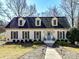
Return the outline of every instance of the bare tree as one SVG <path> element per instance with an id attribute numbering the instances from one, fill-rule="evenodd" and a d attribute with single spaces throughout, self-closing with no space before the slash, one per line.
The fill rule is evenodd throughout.
<path id="1" fill-rule="evenodd" d="M 60 12 L 58 10 L 56 6 L 52 8 L 47 9 L 49 10 L 48 11 L 42 12 L 42 16 L 51 16 L 55 17 L 60 16 Z"/>
<path id="2" fill-rule="evenodd" d="M 63 10 L 64 10 L 67 17 L 70 18 L 70 19 L 72 22 L 71 24 L 73 28 L 74 24 L 74 20 L 75 16 L 77 13 L 75 13 L 77 10 L 77 4 L 79 0 L 62 0 L 61 6 Z"/>
<path id="3" fill-rule="evenodd" d="M 6 9 L 2 7 L 0 9 L 2 10 L 2 14 L 6 16 L 4 17 L 6 17 L 11 20 L 12 18 L 16 16 L 16 17 L 23 16 L 21 17 L 29 16 L 33 16 L 36 12 L 36 6 L 34 5 L 29 6 L 27 5 L 27 1 L 25 0 L 7 0 L 5 6 L 6 4 Z"/>
<path id="4" fill-rule="evenodd" d="M 78 11 L 78 16 L 77 21 L 75 21 L 76 28 L 78 28 L 79 30 L 79 13 Z"/>

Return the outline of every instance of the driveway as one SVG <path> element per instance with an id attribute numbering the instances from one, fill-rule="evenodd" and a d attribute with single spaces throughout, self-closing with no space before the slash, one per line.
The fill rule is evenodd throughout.
<path id="1" fill-rule="evenodd" d="M 54 48 L 48 47 L 47 48 L 45 58 L 46 59 L 62 59 L 62 58 L 59 54 Z"/>

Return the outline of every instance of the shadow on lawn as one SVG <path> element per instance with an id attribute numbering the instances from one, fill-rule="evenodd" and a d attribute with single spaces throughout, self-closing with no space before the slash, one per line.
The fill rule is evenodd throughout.
<path id="1" fill-rule="evenodd" d="M 41 42 L 36 41 L 34 42 L 8 42 L 3 45 L 21 45 L 23 47 L 33 47 L 33 45 L 39 45 L 40 46 L 44 44 L 45 43 Z"/>
<path id="2" fill-rule="evenodd" d="M 77 45 L 72 44 L 68 42 L 62 41 L 58 41 L 56 42 L 55 42 L 54 46 L 55 48 L 60 46 L 71 47 L 75 48 L 79 48 L 79 46 Z"/>

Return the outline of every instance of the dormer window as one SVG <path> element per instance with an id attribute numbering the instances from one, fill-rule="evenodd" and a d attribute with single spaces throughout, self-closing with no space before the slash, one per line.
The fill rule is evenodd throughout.
<path id="1" fill-rule="evenodd" d="M 19 18 L 18 21 L 18 26 L 24 26 L 25 22 L 26 21 L 22 18 Z"/>
<path id="2" fill-rule="evenodd" d="M 22 20 L 18 20 L 20 21 L 20 25 L 22 25 Z"/>
<path id="3" fill-rule="evenodd" d="M 52 26 L 57 26 L 58 24 L 58 19 L 57 18 L 53 18 L 52 21 Z"/>
<path id="4" fill-rule="evenodd" d="M 37 26 L 41 26 L 41 19 L 40 18 L 36 18 L 35 21 L 35 25 Z"/>

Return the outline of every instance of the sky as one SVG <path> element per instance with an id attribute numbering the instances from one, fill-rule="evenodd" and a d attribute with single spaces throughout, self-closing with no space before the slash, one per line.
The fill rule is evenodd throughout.
<path id="1" fill-rule="evenodd" d="M 56 6 L 59 7 L 60 3 L 61 0 L 27 0 L 27 4 L 30 5 L 35 4 L 36 6 L 36 7 L 38 13 L 45 12 L 47 9 L 48 11 L 48 8 Z"/>
<path id="2" fill-rule="evenodd" d="M 34 5 L 35 3 L 36 7 L 37 13 L 41 13 L 46 11 L 50 8 L 52 7 L 53 9 L 54 6 L 59 7 L 59 6 L 61 2 L 61 0 L 27 0 L 27 4 L 30 5 Z M 6 0 L 0 0 L 1 1 L 4 3 L 5 9 L 6 7 L 4 2 L 8 1 Z"/>
<path id="3" fill-rule="evenodd" d="M 36 6 L 37 12 L 39 13 L 44 12 L 48 10 L 48 8 L 55 7 L 53 6 L 59 7 L 60 3 L 61 0 L 27 0 L 27 4 L 30 5 L 31 5 L 35 4 Z M 5 0 L 1 0 L 3 3 L 7 1 Z"/>

